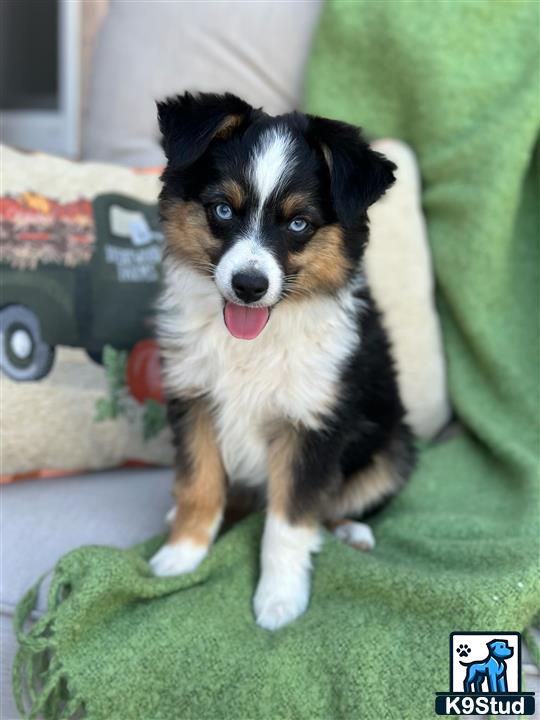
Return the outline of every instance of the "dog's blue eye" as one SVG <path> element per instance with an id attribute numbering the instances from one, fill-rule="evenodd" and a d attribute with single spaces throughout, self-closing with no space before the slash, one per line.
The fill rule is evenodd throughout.
<path id="1" fill-rule="evenodd" d="M 302 218 L 294 218 L 289 224 L 287 228 L 293 232 L 299 233 L 304 231 L 307 229 L 308 225 L 307 221 Z"/>
<path id="2" fill-rule="evenodd" d="M 215 206 L 214 212 L 219 219 L 225 221 L 230 220 L 233 216 L 233 212 L 231 206 L 226 203 L 220 203 Z"/>

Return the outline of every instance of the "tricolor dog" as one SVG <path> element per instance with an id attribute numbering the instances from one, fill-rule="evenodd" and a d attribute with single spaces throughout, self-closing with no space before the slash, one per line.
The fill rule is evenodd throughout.
<path id="1" fill-rule="evenodd" d="M 187 94 L 158 102 L 158 118 L 167 160 L 159 206 L 167 244 L 164 266 L 164 288 L 159 302 L 158 331 L 170 420 L 177 450 L 175 491 L 177 506 L 168 543 L 150 560 L 154 572 L 161 576 L 192 572 L 206 556 L 220 528 L 227 500 L 245 491 L 260 496 L 266 505 L 266 521 L 262 541 L 260 576 L 254 598 L 254 614 L 259 625 L 272 631 L 300 616 L 309 606 L 311 555 L 319 550 L 323 523 L 348 543 L 364 548 L 374 545 L 370 529 L 357 520 L 393 496 L 406 480 L 415 461 L 411 434 L 405 422 L 389 345 L 362 270 L 362 255 L 368 239 L 367 209 L 393 184 L 395 165 L 369 147 L 356 127 L 340 122 L 297 113 L 273 117 L 232 95 Z"/>

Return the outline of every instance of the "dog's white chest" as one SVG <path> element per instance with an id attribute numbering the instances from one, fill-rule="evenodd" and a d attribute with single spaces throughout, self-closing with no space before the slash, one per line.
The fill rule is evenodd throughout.
<path id="1" fill-rule="evenodd" d="M 223 325 L 216 329 L 216 337 L 226 333 L 217 364 L 215 358 L 208 358 L 208 377 L 214 404 L 217 430 L 223 458 L 230 479 L 257 485 L 265 480 L 266 474 L 268 438 L 274 422 L 284 419 L 310 427 L 319 427 L 323 415 L 331 411 L 335 398 L 339 367 L 333 365 L 332 360 L 321 346 L 319 338 L 300 337 L 276 338 L 269 324 L 280 319 L 271 316 L 268 327 L 262 332 L 268 334 L 267 338 L 260 337 L 253 341 L 236 340 L 230 336 Z"/>
<path id="2" fill-rule="evenodd" d="M 205 294 L 195 285 L 199 292 L 185 293 L 171 306 L 173 294 L 170 290 L 163 295 L 160 322 L 162 342 L 165 337 L 166 384 L 173 393 L 205 393 L 212 402 L 219 444 L 229 480 L 250 484 L 260 484 L 266 480 L 268 434 L 274 421 L 285 420 L 311 428 L 320 427 L 322 417 L 332 411 L 338 391 L 339 375 L 344 362 L 358 343 L 355 316 L 355 303 L 349 298 L 318 298 L 279 305 L 271 313 L 268 325 L 256 339 L 248 341 L 232 338 L 222 319 L 222 301 L 213 284 L 203 279 Z"/>

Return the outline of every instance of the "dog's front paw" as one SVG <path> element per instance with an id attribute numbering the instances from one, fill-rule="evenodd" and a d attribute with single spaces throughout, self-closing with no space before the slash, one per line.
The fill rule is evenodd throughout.
<path id="1" fill-rule="evenodd" d="M 309 600 L 309 577 L 306 573 L 306 577 L 287 578 L 270 576 L 261 576 L 254 598 L 254 608 L 257 624 L 261 627 L 268 630 L 276 630 L 294 620 L 306 611 Z"/>
<path id="2" fill-rule="evenodd" d="M 150 559 L 150 565 L 155 575 L 160 576 L 170 576 L 188 573 L 194 571 L 207 554 L 208 550 L 206 546 L 196 544 L 188 540 L 184 540 L 174 544 L 166 544 Z"/>
<path id="3" fill-rule="evenodd" d="M 345 521 L 337 526 L 333 531 L 335 536 L 355 549 L 363 551 L 371 551 L 375 546 L 375 539 L 371 528 L 366 524 L 352 520 L 350 521 Z"/>

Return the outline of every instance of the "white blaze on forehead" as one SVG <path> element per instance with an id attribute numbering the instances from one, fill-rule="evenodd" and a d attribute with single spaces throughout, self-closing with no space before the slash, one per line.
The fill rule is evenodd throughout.
<path id="1" fill-rule="evenodd" d="M 257 203 L 251 215 L 246 229 L 233 245 L 220 260 L 215 271 L 215 281 L 222 295 L 232 302 L 239 302 L 232 286 L 232 279 L 235 273 L 242 271 L 256 270 L 262 273 L 268 280 L 268 289 L 259 304 L 270 306 L 277 302 L 281 294 L 283 282 L 283 273 L 279 264 L 270 249 L 265 247 L 261 235 L 261 228 L 264 206 L 273 193 L 280 188 L 296 165 L 293 136 L 283 127 L 274 127 L 264 131 L 251 154 L 248 172 L 248 178 L 257 196 Z"/>
<path id="2" fill-rule="evenodd" d="M 294 156 L 294 141 L 290 133 L 284 127 L 273 127 L 263 133 L 252 154 L 250 168 L 250 179 L 258 196 L 260 209 L 277 188 L 279 188 L 287 178 L 296 164 L 296 160 Z"/>

